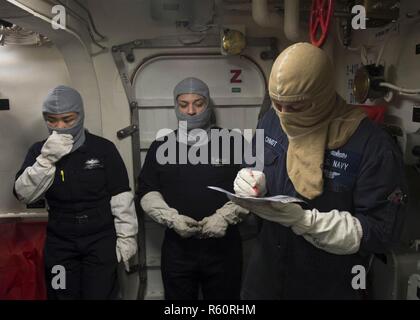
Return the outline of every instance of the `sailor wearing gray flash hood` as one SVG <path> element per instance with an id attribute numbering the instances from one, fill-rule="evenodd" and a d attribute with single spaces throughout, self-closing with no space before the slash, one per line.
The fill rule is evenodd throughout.
<path id="1" fill-rule="evenodd" d="M 174 97 L 175 111 L 179 126 L 178 134 L 179 141 L 187 141 L 188 146 L 195 143 L 200 133 L 206 132 L 206 137 L 200 135 L 199 142 L 209 141 L 206 138 L 210 139 L 210 130 L 214 125 L 215 122 L 213 109 L 208 86 L 202 81 L 196 78 L 191 77 L 185 79 L 178 83 L 174 89 Z M 181 110 L 186 108 L 184 105 L 186 101 L 179 101 L 178 98 L 184 95 L 194 95 L 196 99 L 192 104 L 198 107 L 196 112 L 191 109 L 189 110 Z M 201 129 L 197 135 L 195 129 Z"/>
<path id="2" fill-rule="evenodd" d="M 47 140 L 36 143 L 31 147 L 20 170 L 17 174 L 14 189 L 15 196 L 24 203 L 33 203 L 43 198 L 47 199 L 49 218 L 44 252 L 46 279 L 49 299 L 115 299 L 118 295 L 117 268 L 118 262 L 123 261 L 128 272 L 130 259 L 137 253 L 137 218 L 125 166 L 114 144 L 107 140 L 89 133 L 84 128 L 84 114 L 82 98 L 76 90 L 65 86 L 58 86 L 49 93 L 43 104 L 42 112 L 50 134 Z M 51 287 L 53 274 L 51 269 L 57 265 L 62 265 L 66 271 L 66 289 L 56 290 Z"/>
<path id="3" fill-rule="evenodd" d="M 157 152 L 164 142 L 156 139 L 150 147 L 139 177 L 139 196 L 143 210 L 156 222 L 167 227 L 161 255 L 162 259 L 161 266 L 166 299 L 183 299 L 194 300 L 198 299 L 198 288 L 201 287 L 204 299 L 238 299 L 240 290 L 242 253 L 240 235 L 236 225 L 248 211 L 227 200 L 223 194 L 207 189 L 208 185 L 216 185 L 232 191 L 233 179 L 241 167 L 234 163 L 234 142 L 229 145 L 231 157 L 229 163 L 198 163 L 189 160 L 185 163 L 163 164 L 158 161 Z M 179 152 L 187 144 L 187 149 L 191 151 L 199 144 L 206 156 L 214 157 L 211 145 L 216 141 L 205 139 L 209 130 L 223 130 L 214 126 L 211 100 L 208 86 L 198 78 L 187 78 L 176 85 L 174 90 L 175 110 L 178 119 L 181 123 L 178 132 L 178 142 L 173 139 Z"/>
<path id="4" fill-rule="evenodd" d="M 71 135 L 74 142 L 71 152 L 72 152 L 79 148 L 86 140 L 84 125 L 84 108 L 82 98 L 78 92 L 71 88 L 62 85 L 53 89 L 48 95 L 43 104 L 42 112 L 45 118 L 47 114 L 55 115 L 75 112 L 77 115 L 77 119 L 74 125 L 68 128 L 56 128 L 49 126 L 47 121 L 47 125 L 50 135 L 54 130 L 59 134 L 67 134 Z"/>

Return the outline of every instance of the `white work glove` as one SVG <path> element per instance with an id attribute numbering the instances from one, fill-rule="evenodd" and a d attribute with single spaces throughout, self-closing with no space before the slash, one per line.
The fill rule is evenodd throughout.
<path id="1" fill-rule="evenodd" d="M 57 162 L 64 156 L 70 153 L 73 147 L 74 142 L 72 135 L 66 134 L 59 134 L 55 131 L 53 131 L 44 144 L 41 150 L 41 155 L 53 164 Z"/>
<path id="2" fill-rule="evenodd" d="M 251 201 L 244 199 L 240 199 L 234 198 L 233 201 L 239 205 L 247 209 L 262 218 L 266 220 L 278 223 L 288 227 L 300 223 L 305 223 L 304 217 L 306 213 L 299 205 L 292 203 L 285 204 L 280 202 L 261 202 Z"/>
<path id="3" fill-rule="evenodd" d="M 202 220 L 199 222 L 202 228 L 200 238 L 220 238 L 224 236 L 228 227 L 228 223 L 227 222 L 221 215 L 217 214 L 213 214 L 212 216 L 206 217 Z"/>
<path id="4" fill-rule="evenodd" d="M 309 242 L 318 248 L 330 253 L 342 255 L 356 253 L 359 249 L 363 233 L 361 225 L 358 219 L 353 216 L 348 212 L 333 210 L 329 212 L 320 212 L 316 209 L 310 210 L 304 210 L 298 205 L 294 203 L 285 204 L 278 202 L 259 203 L 247 201 L 242 199 L 234 199 L 234 202 L 256 214 L 263 219 L 281 224 L 287 227 L 291 227 L 296 234 L 301 235 Z"/>
<path id="5" fill-rule="evenodd" d="M 249 211 L 239 206 L 231 201 L 228 201 L 224 206 L 220 208 L 212 215 L 203 219 L 199 223 L 202 228 L 201 233 L 201 238 L 219 238 L 224 236 L 229 224 L 233 225 L 239 223 L 242 219 L 243 215 L 249 214 Z"/>
<path id="6" fill-rule="evenodd" d="M 41 153 L 36 159 L 35 163 L 31 166 L 26 168 L 22 174 L 18 178 L 15 183 L 15 190 L 19 200 L 26 204 L 29 204 L 35 202 L 43 196 L 53 183 L 56 169 L 55 164 L 62 157 L 70 152 L 73 146 L 72 135 L 59 135 L 54 131 L 45 142 L 42 148 Z"/>
<path id="7" fill-rule="evenodd" d="M 265 174 L 261 171 L 253 170 L 250 168 L 244 168 L 239 171 L 234 181 L 234 190 L 237 195 L 244 196 L 262 197 L 267 193 L 266 187 L 266 183 Z"/>
<path id="8" fill-rule="evenodd" d="M 177 212 L 173 214 L 172 218 L 170 218 L 166 221 L 168 222 L 167 226 L 172 229 L 182 237 L 185 238 L 189 238 L 199 233 L 201 229 L 197 221 L 190 217 L 184 215 L 180 215 Z"/>
<path id="9" fill-rule="evenodd" d="M 130 259 L 136 255 L 137 251 L 137 243 L 138 223 L 132 192 L 123 192 L 111 198 L 111 210 L 114 217 L 114 222 L 117 238 L 116 251 L 118 262 L 123 262 L 125 266 L 126 271 L 130 272 Z"/>
<path id="10" fill-rule="evenodd" d="M 117 260 L 124 263 L 125 270 L 128 272 L 130 271 L 130 259 L 134 257 L 136 255 L 138 246 L 137 245 L 137 239 L 134 235 L 133 237 L 117 237 L 116 248 Z"/>
<path id="11" fill-rule="evenodd" d="M 141 205 L 146 214 L 147 214 L 155 221 L 160 224 L 162 224 L 173 230 L 181 236 L 181 237 L 186 238 L 192 237 L 200 232 L 201 228 L 196 220 L 184 215 L 180 215 L 177 210 L 168 206 L 163 197 L 160 193 L 156 191 L 152 191 L 143 196 L 141 200 Z"/>

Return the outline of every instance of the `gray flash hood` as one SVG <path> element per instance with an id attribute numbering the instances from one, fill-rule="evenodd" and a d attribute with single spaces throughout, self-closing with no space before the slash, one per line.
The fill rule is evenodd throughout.
<path id="1" fill-rule="evenodd" d="M 73 136 L 74 142 L 72 152 L 78 149 L 85 141 L 84 116 L 84 109 L 82 97 L 75 89 L 62 85 L 60 85 L 53 89 L 47 96 L 43 104 L 42 112 L 45 118 L 45 113 L 54 114 L 60 114 L 72 112 L 78 113 L 78 118 L 73 127 L 64 129 L 52 128 L 47 125 L 50 134 L 54 131 L 60 134 L 69 134 Z"/>

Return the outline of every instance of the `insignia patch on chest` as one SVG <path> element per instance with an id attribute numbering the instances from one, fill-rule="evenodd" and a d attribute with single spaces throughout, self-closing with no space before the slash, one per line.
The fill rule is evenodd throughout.
<path id="1" fill-rule="evenodd" d="M 83 169 L 86 170 L 90 170 L 99 168 L 103 168 L 104 167 L 102 163 L 99 159 L 93 158 L 88 160 L 87 160 L 84 165 Z"/>
<path id="2" fill-rule="evenodd" d="M 341 173 L 336 172 L 327 170 L 324 170 L 324 174 L 326 178 L 331 179 L 335 179 L 337 177 L 341 176 Z"/>

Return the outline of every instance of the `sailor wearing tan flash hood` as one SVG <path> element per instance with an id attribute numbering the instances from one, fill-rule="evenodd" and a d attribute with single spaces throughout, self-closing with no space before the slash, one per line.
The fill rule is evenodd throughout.
<path id="1" fill-rule="evenodd" d="M 390 136 L 372 123 L 359 109 L 348 105 L 335 91 L 333 67 L 328 57 L 322 50 L 307 43 L 298 43 L 284 50 L 275 61 L 270 76 L 269 91 L 274 107 L 261 119 L 257 128 L 265 130 L 264 172 L 242 169 L 235 180 L 234 186 L 236 194 L 258 196 L 283 194 L 302 198 L 307 203 L 302 207 L 296 204 L 250 204 L 243 202 L 236 202 L 263 219 L 263 226 L 248 267 L 243 290 L 243 299 L 356 299 L 361 297 L 361 292 L 352 288 L 352 268 L 357 265 L 368 266 L 370 256 L 374 253 L 384 252 L 397 237 L 399 232 L 404 185 L 403 163 L 400 152 Z"/>

